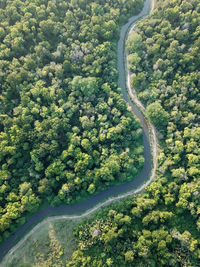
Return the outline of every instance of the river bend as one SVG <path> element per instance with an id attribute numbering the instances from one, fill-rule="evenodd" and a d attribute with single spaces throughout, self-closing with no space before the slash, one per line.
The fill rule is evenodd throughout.
<path id="1" fill-rule="evenodd" d="M 120 38 L 118 42 L 117 57 L 117 66 L 119 74 L 119 86 L 122 90 L 123 97 L 131 108 L 133 113 L 139 118 L 143 131 L 144 158 L 145 160 L 144 166 L 140 173 L 131 181 L 123 184 L 111 187 L 99 193 L 80 203 L 68 205 L 63 205 L 56 207 L 52 207 L 48 205 L 31 216 L 29 218 L 24 225 L 20 226 L 17 231 L 8 238 L 5 242 L 0 245 L 0 262 L 7 252 L 8 252 L 0 266 L 5 266 L 5 262 L 11 258 L 14 251 L 35 231 L 43 224 L 49 221 L 67 218 L 77 218 L 84 217 L 102 207 L 114 201 L 139 192 L 143 190 L 152 180 L 155 172 L 156 164 L 156 141 L 155 130 L 153 126 L 145 120 L 140 108 L 138 108 L 138 100 L 136 101 L 136 96 L 133 95 L 130 90 L 130 74 L 127 68 L 127 56 L 125 53 L 125 41 L 130 31 L 138 20 L 148 15 L 153 8 L 150 8 L 151 0 L 146 0 L 143 8 L 139 15 L 131 17 L 125 25 L 121 29 L 120 34 Z M 16 245 L 16 240 L 18 240 L 21 239 Z M 153 161 L 152 163 L 151 156 L 153 156 Z M 150 139 L 152 145 L 150 147 Z M 31 230 L 26 234 L 29 229 Z M 154 0 L 152 0 L 152 1 L 154 5 Z"/>

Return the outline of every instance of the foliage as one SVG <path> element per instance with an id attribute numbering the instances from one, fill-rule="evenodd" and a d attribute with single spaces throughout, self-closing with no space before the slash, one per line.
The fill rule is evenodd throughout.
<path id="1" fill-rule="evenodd" d="M 71 262 L 66 266 L 178 266 L 199 266 L 200 256 L 200 182 L 199 177 L 200 171 L 200 151 L 199 147 L 200 133 L 199 123 L 200 113 L 200 74 L 199 69 L 200 65 L 200 37 L 199 33 L 200 17 L 200 4 L 198 0 L 190 1 L 179 0 L 175 1 L 161 0 L 156 2 L 157 6 L 151 17 L 141 21 L 130 36 L 127 45 L 129 53 L 129 62 L 132 73 L 132 84 L 136 90 L 140 99 L 147 108 L 146 113 L 157 127 L 160 143 L 160 153 L 158 157 L 157 179 L 147 187 L 146 192 L 115 206 L 111 209 L 76 227 L 74 234 L 78 243 Z M 94 235 L 94 230 L 99 234 Z"/>
<path id="2" fill-rule="evenodd" d="M 120 183 L 133 178 L 133 169 L 139 171 L 142 166 L 142 141 L 139 123 L 128 109 L 117 86 L 116 53 L 116 45 L 120 26 L 131 14 L 139 12 L 143 4 L 142 0 L 111 1 L 93 0 L 70 1 L 58 0 L 54 1 L 40 0 L 13 1 L 0 1 L 0 152 L 0 226 L 1 240 L 9 235 L 9 231 L 14 231 L 17 225 L 24 223 L 24 217 L 36 211 L 41 202 L 46 200 L 53 205 L 76 202 L 115 183 Z"/>
<path id="3" fill-rule="evenodd" d="M 159 102 L 155 102 L 153 103 L 148 105 L 146 109 L 146 115 L 150 118 L 152 122 L 156 127 L 157 129 L 161 129 L 165 126 L 167 126 L 168 122 L 168 114 L 162 107 Z"/>

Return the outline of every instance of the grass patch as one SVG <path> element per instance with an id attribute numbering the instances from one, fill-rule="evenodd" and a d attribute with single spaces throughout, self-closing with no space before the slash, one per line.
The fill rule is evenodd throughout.
<path id="1" fill-rule="evenodd" d="M 73 229 L 82 219 L 64 219 L 62 220 L 54 221 L 45 223 L 26 240 L 8 259 L 3 262 L 3 266 L 10 267 L 27 267 L 31 266 L 38 267 L 62 266 L 66 266 L 66 262 L 70 260 L 73 252 L 74 246 L 76 245 L 75 241 L 73 237 Z"/>

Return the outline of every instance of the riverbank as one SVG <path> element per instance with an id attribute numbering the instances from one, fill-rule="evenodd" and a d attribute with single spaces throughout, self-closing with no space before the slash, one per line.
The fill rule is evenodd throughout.
<path id="1" fill-rule="evenodd" d="M 143 130 L 143 135 L 144 153 L 145 163 L 141 172 L 131 181 L 121 185 L 115 186 L 103 191 L 96 195 L 80 203 L 69 205 L 65 205 L 58 207 L 53 207 L 47 206 L 30 217 L 27 222 L 18 229 L 16 233 L 12 235 L 4 242 L 0 248 L 0 259 L 9 251 L 1 265 L 3 267 L 5 263 L 23 242 L 35 231 L 43 224 L 52 220 L 60 220 L 69 218 L 83 218 L 96 211 L 100 208 L 109 204 L 115 201 L 140 192 L 151 182 L 155 175 L 157 147 L 156 135 L 154 129 L 146 121 L 144 116 L 137 107 L 137 104 L 134 97 L 129 96 L 129 89 L 127 90 L 126 83 L 130 75 L 126 70 L 124 58 L 125 54 L 125 40 L 127 35 L 127 31 L 136 24 L 137 21 L 148 14 L 150 10 L 150 0 L 146 0 L 144 7 L 139 15 L 131 17 L 125 25 L 121 28 L 120 37 L 118 44 L 117 56 L 118 60 L 119 82 L 119 87 L 121 87 L 123 96 L 124 98 L 130 106 L 133 112 L 140 120 Z M 16 244 L 15 246 L 16 240 L 23 236 L 25 236 Z M 152 148 L 153 163 L 151 159 L 151 150 Z M 27 230 L 31 228 L 33 229 L 27 234 Z M 56 216 L 60 214 L 69 214 L 65 215 Z M 53 215 L 55 217 L 48 218 Z"/>

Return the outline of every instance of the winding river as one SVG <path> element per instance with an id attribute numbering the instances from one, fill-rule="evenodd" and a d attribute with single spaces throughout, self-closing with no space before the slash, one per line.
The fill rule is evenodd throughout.
<path id="1" fill-rule="evenodd" d="M 121 29 L 120 34 L 120 38 L 118 42 L 117 59 L 117 64 L 119 75 L 119 86 L 122 90 L 122 93 L 125 100 L 131 108 L 133 113 L 139 118 L 143 131 L 143 136 L 144 154 L 145 162 L 142 170 L 132 181 L 119 185 L 111 187 L 99 193 L 80 203 L 69 205 L 64 205 L 57 207 L 52 207 L 48 205 L 31 216 L 24 225 L 20 226 L 18 230 L 7 239 L 4 243 L 0 245 L 0 261 L 4 256 L 4 259 L 0 265 L 1 266 L 6 266 L 6 262 L 10 261 L 14 252 L 17 250 L 24 241 L 44 223 L 55 220 L 71 218 L 80 218 L 85 217 L 103 206 L 107 205 L 112 202 L 140 192 L 149 184 L 150 184 L 155 174 L 156 166 L 157 143 L 156 138 L 155 129 L 153 125 L 146 121 L 143 115 L 145 109 L 139 101 L 135 92 L 131 90 L 130 83 L 130 74 L 128 68 L 127 54 L 125 52 L 125 41 L 138 20 L 148 15 L 154 9 L 154 0 L 146 0 L 143 8 L 139 15 L 131 17 L 125 25 Z M 16 241 L 21 238 L 21 239 L 16 245 Z M 27 233 L 30 228 L 31 230 Z"/>

